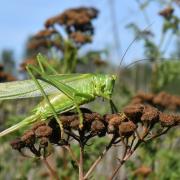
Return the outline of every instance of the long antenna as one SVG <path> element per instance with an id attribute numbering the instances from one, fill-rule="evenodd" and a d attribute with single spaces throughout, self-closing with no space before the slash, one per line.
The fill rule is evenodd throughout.
<path id="1" fill-rule="evenodd" d="M 146 61 L 150 61 L 153 59 L 151 58 L 143 58 L 145 59 L 140 59 L 135 61 L 131 63 L 126 66 L 125 65 L 125 69 L 127 69 L 131 66 L 139 62 Z M 160 60 L 171 60 L 172 58 L 168 57 L 170 58 L 157 58 Z M 180 59 L 175 59 L 173 58 L 173 60 L 178 60 Z"/>
<path id="2" fill-rule="evenodd" d="M 120 61 L 119 68 L 121 66 L 124 59 L 128 51 L 134 43 L 139 37 L 139 34 L 136 35 L 136 36 L 128 46 L 125 51 Z M 140 32 L 143 32 L 147 30 L 151 27 L 154 22 L 153 22 L 144 29 L 142 29 L 144 30 Z"/>

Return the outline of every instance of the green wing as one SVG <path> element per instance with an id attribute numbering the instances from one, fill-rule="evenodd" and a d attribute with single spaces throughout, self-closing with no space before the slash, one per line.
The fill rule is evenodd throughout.
<path id="1" fill-rule="evenodd" d="M 0 100 L 11 99 L 27 98 L 36 97 L 42 96 L 41 92 L 35 84 L 33 80 L 25 80 L 21 81 L 17 81 L 4 83 L 0 83 Z M 67 84 L 72 82 L 75 81 L 81 80 L 86 77 L 89 76 L 91 76 L 91 74 L 60 74 L 58 75 L 51 75 L 51 77 L 55 78 L 55 79 Z M 46 94 L 49 95 L 59 92 L 59 90 L 53 86 L 41 80 L 38 80 L 43 88 Z"/>

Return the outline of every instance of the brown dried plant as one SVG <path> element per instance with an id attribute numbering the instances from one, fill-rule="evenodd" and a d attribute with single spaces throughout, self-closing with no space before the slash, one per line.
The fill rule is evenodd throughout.
<path id="1" fill-rule="evenodd" d="M 162 109 L 162 110 L 165 109 L 176 111 L 176 110 L 180 109 L 180 96 L 174 95 L 172 95 L 166 92 L 162 91 L 156 94 L 150 93 L 139 92 L 136 96 L 134 96 L 131 102 L 132 104 L 141 103 L 147 103 L 151 105 L 155 106 Z"/>
<path id="2" fill-rule="evenodd" d="M 16 79 L 14 76 L 9 73 L 4 72 L 4 67 L 1 63 L 0 66 L 0 82 L 6 82 L 11 81 L 15 81 Z"/>
<path id="3" fill-rule="evenodd" d="M 41 122 L 33 126 L 30 130 L 26 131 L 22 137 L 18 138 L 11 142 L 12 148 L 18 151 L 25 156 L 28 156 L 24 153 L 24 149 L 28 149 L 37 157 L 45 160 L 48 167 L 51 173 L 54 178 L 58 179 L 57 173 L 52 169 L 46 158 L 53 152 L 48 150 L 49 144 L 58 146 L 63 147 L 68 150 L 68 151 L 79 168 L 79 179 L 83 180 L 88 179 L 91 174 L 99 163 L 110 149 L 115 146 L 119 144 L 123 145 L 124 149 L 123 155 L 119 153 L 118 164 L 111 176 L 110 179 L 114 179 L 118 171 L 123 164 L 127 161 L 140 145 L 156 138 L 162 135 L 167 133 L 171 128 L 180 124 L 180 116 L 175 115 L 171 114 L 167 114 L 160 111 L 156 108 L 152 106 L 145 104 L 139 104 L 141 103 L 133 104 L 132 103 L 125 107 L 122 113 L 108 114 L 103 115 L 103 116 L 96 112 L 93 112 L 87 109 L 81 108 L 83 115 L 83 126 L 81 129 L 79 125 L 79 117 L 78 113 L 74 112 L 68 112 L 63 114 L 60 118 L 62 122 L 65 131 L 66 137 L 62 139 L 60 129 L 57 123 L 54 119 L 50 119 L 48 124 Z M 101 154 L 95 161 L 85 174 L 83 167 L 84 157 L 84 149 L 90 139 L 95 138 L 99 138 L 103 136 L 108 136 L 110 140 L 105 149 Z M 71 144 L 73 143 L 72 139 L 78 142 L 80 150 L 80 154 L 79 161 L 74 154 L 71 148 Z M 143 170 L 143 176 L 147 176 L 150 171 L 144 168 L 134 173 L 138 174 Z M 157 126 L 158 124 L 159 128 L 153 128 Z"/>

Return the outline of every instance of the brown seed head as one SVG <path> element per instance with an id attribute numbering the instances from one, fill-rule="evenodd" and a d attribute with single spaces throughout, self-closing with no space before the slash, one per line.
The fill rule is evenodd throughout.
<path id="1" fill-rule="evenodd" d="M 119 134 L 123 136 L 128 136 L 133 135 L 131 134 L 135 132 L 133 131 L 135 131 L 137 127 L 136 124 L 135 124 L 131 121 L 127 121 L 129 122 L 122 122 L 119 127 Z"/>
<path id="2" fill-rule="evenodd" d="M 32 128 L 33 132 L 34 131 L 38 128 L 42 126 L 47 126 L 45 122 L 38 122 L 34 124 Z"/>
<path id="3" fill-rule="evenodd" d="M 99 113 L 93 112 L 89 113 L 83 113 L 84 121 L 89 122 L 93 122 L 91 121 L 97 120 L 101 121 L 102 119 L 102 117 Z"/>
<path id="4" fill-rule="evenodd" d="M 162 126 L 165 127 L 170 127 L 176 124 L 175 122 L 175 118 L 176 119 L 174 115 L 164 114 L 166 113 L 161 113 L 160 116 L 160 121 Z"/>
<path id="5" fill-rule="evenodd" d="M 23 63 L 20 64 L 20 71 L 26 71 L 26 66 L 29 65 L 37 65 L 37 61 L 33 58 L 27 58 L 29 59 L 25 59 L 23 62 Z"/>
<path id="6" fill-rule="evenodd" d="M 106 61 L 102 60 L 99 58 L 95 58 L 93 61 L 93 62 L 95 65 L 100 67 L 101 66 L 107 66 L 108 64 Z"/>
<path id="7" fill-rule="evenodd" d="M 58 21 L 58 17 L 56 16 L 51 18 L 50 18 L 45 21 L 44 26 L 47 28 L 54 26 L 54 24 Z"/>
<path id="8" fill-rule="evenodd" d="M 52 29 L 44 29 L 46 30 L 42 30 L 38 32 L 38 33 L 33 36 L 33 38 L 49 38 L 50 36 L 58 33 L 56 30 Z"/>
<path id="9" fill-rule="evenodd" d="M 140 176 L 139 175 L 146 177 L 152 172 L 152 169 L 150 167 L 144 166 L 139 167 L 135 172 L 134 172 L 136 176 Z"/>
<path id="10" fill-rule="evenodd" d="M 91 36 L 84 34 L 80 32 L 72 32 L 70 35 L 70 37 L 75 43 L 80 44 L 90 43 L 91 41 Z"/>
<path id="11" fill-rule="evenodd" d="M 133 104 L 133 105 L 131 104 L 129 105 L 124 108 L 124 112 L 128 118 L 129 117 L 132 121 L 138 122 L 136 121 L 140 121 L 139 120 L 142 115 L 144 109 L 144 105 L 140 104 Z"/>
<path id="12" fill-rule="evenodd" d="M 16 80 L 16 78 L 10 74 L 2 71 L 0 71 L 0 82 L 5 82 L 12 81 Z"/>
<path id="13" fill-rule="evenodd" d="M 117 127 L 123 122 L 127 120 L 127 118 L 125 114 L 123 113 L 118 113 L 120 114 L 115 114 L 110 118 L 108 123 L 110 124 L 108 125 L 112 125 L 116 127 Z"/>
<path id="14" fill-rule="evenodd" d="M 21 142 L 22 140 L 26 145 L 27 146 L 33 145 L 35 142 L 35 135 L 33 131 L 32 130 L 28 130 L 28 132 L 27 130 L 21 138 Z"/>
<path id="15" fill-rule="evenodd" d="M 140 104 L 144 103 L 143 99 L 142 99 L 138 97 L 134 97 L 130 103 L 133 104 Z"/>
<path id="16" fill-rule="evenodd" d="M 40 138 L 43 137 L 49 137 L 52 133 L 52 128 L 46 125 L 47 126 L 41 126 L 36 129 L 35 132 L 36 137 Z"/>
<path id="17" fill-rule="evenodd" d="M 138 92 L 136 96 L 134 97 L 138 98 L 142 99 L 142 100 L 147 102 L 151 102 L 154 96 L 154 94 L 150 93 Z"/>
<path id="18" fill-rule="evenodd" d="M 45 39 L 34 39 L 30 41 L 27 46 L 28 50 L 35 50 L 39 48 L 51 48 L 49 47 L 54 46 L 54 41 Z"/>
<path id="19" fill-rule="evenodd" d="M 92 132 L 96 132 L 96 133 L 100 132 L 105 129 L 105 127 L 104 123 L 98 120 L 96 120 L 92 122 L 91 126 L 91 130 Z"/>
<path id="20" fill-rule="evenodd" d="M 10 82 L 11 81 L 15 81 L 16 79 L 14 76 L 8 73 L 6 75 L 6 81 Z"/>
<path id="21" fill-rule="evenodd" d="M 12 148 L 12 149 L 19 150 L 20 150 L 25 147 L 25 143 L 23 141 L 22 142 L 20 138 L 18 138 L 16 139 L 11 142 L 10 143 L 10 144 Z"/>
<path id="22" fill-rule="evenodd" d="M 143 111 L 143 113 L 141 117 L 141 121 L 151 122 L 154 123 L 158 121 L 159 119 L 159 110 L 149 105 L 146 105 Z"/>
<path id="23" fill-rule="evenodd" d="M 77 119 L 75 120 L 70 123 L 70 127 L 76 130 L 80 129 L 79 128 L 80 123 L 79 119 Z"/>
<path id="24" fill-rule="evenodd" d="M 171 95 L 166 93 L 167 92 L 161 92 L 155 96 L 153 100 L 153 103 L 161 106 L 165 107 L 169 106 L 171 97 Z"/>
<path id="25" fill-rule="evenodd" d="M 173 8 L 169 6 L 170 7 L 167 7 L 159 12 L 159 15 L 163 16 L 165 18 L 170 18 L 172 15 L 174 11 L 174 8 Z"/>

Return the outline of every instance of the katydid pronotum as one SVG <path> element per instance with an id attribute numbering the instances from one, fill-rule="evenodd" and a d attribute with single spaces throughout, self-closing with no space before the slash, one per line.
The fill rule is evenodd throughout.
<path id="1" fill-rule="evenodd" d="M 10 133 L 38 121 L 42 121 L 54 117 L 59 124 L 61 129 L 61 136 L 63 136 L 63 127 L 60 119 L 58 115 L 68 111 L 76 108 L 79 115 L 80 124 L 81 128 L 83 124 L 83 118 L 79 106 L 85 104 L 94 100 L 98 96 L 107 99 L 111 102 L 113 108 L 113 103 L 111 97 L 116 77 L 115 75 L 99 74 L 59 74 L 50 66 L 48 64 L 44 57 L 40 53 L 37 58 L 40 68 L 39 69 L 31 65 L 27 66 L 27 70 L 32 79 L 32 80 L 17 81 L 13 82 L 4 83 L 0 84 L 0 100 L 10 99 L 27 98 L 40 96 L 44 96 L 44 100 L 40 102 L 38 106 L 33 110 L 33 114 L 20 122 L 9 128 L 1 132 L 0 133 L 0 137 Z M 54 75 L 49 75 L 45 73 L 44 67 L 48 68 L 48 70 Z M 38 74 L 40 77 L 39 79 L 35 79 L 34 73 Z"/>

